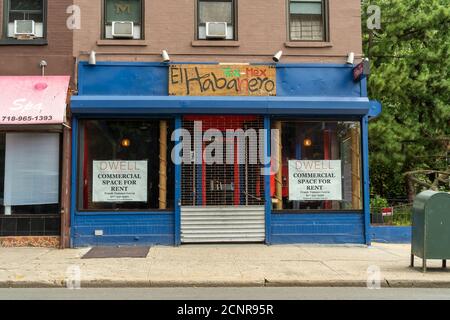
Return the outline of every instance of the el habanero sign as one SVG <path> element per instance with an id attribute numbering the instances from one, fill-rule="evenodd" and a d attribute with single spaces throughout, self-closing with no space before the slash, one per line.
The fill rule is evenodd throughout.
<path id="1" fill-rule="evenodd" d="M 276 70 L 273 66 L 251 65 L 194 65 L 175 64 L 170 66 L 169 71 L 169 95 L 182 96 L 276 96 Z"/>

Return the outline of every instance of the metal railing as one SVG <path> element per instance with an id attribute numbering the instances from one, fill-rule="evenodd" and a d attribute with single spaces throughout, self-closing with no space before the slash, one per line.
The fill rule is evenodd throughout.
<path id="1" fill-rule="evenodd" d="M 376 225 L 382 225 L 405 226 L 410 226 L 412 223 L 412 203 L 404 203 L 402 204 L 398 204 L 388 207 L 371 207 L 371 224 Z M 392 208 L 392 214 L 389 212 L 391 211 L 386 209 Z"/>

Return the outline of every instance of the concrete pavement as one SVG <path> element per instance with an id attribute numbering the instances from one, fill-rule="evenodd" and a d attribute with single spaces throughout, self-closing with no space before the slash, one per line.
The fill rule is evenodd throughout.
<path id="1" fill-rule="evenodd" d="M 151 248 L 146 258 L 80 259 L 89 249 L 68 249 L 64 250 L 37 248 L 0 248 L 0 287 L 64 287 L 68 283 L 76 283 L 78 269 L 81 287 L 189 287 L 193 286 L 222 287 L 300 286 L 305 287 L 366 287 L 368 282 L 379 279 L 381 287 L 433 287 L 450 288 L 450 269 L 440 269 L 441 261 L 429 261 L 429 271 L 423 275 L 419 267 L 413 269 L 409 268 L 410 245 L 400 244 L 375 244 L 369 246 L 291 245 L 224 244 L 226 245 L 185 245 L 178 247 L 155 246 Z M 420 267 L 421 260 L 416 258 L 416 264 Z"/>

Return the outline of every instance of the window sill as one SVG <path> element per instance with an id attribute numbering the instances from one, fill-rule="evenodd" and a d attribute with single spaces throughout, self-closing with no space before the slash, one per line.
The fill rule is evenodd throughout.
<path id="1" fill-rule="evenodd" d="M 60 218 L 61 216 L 57 213 L 14 213 L 10 215 L 0 214 L 0 218 L 4 219 L 29 218 Z"/>
<path id="2" fill-rule="evenodd" d="M 321 214 L 319 215 L 326 214 L 362 214 L 364 213 L 362 209 L 350 209 L 344 210 L 322 209 L 280 209 L 273 209 L 271 213 L 275 215 L 280 214 L 289 214 L 293 215 L 308 214 Z"/>
<path id="3" fill-rule="evenodd" d="M 25 40 L 21 40 L 10 38 L 6 39 L 0 39 L 0 45 L 13 45 L 11 46 L 20 45 L 39 46 L 49 45 L 47 39 L 35 39 Z"/>
<path id="4" fill-rule="evenodd" d="M 102 40 L 97 40 L 97 45 L 100 46 L 146 46 L 149 44 L 144 40 L 127 40 L 107 39 L 100 39 Z"/>
<path id="5" fill-rule="evenodd" d="M 292 48 L 328 48 L 333 46 L 334 45 L 330 42 L 326 42 L 316 41 L 318 42 L 310 41 L 287 41 L 289 42 L 285 42 L 285 47 Z"/>
<path id="6" fill-rule="evenodd" d="M 83 216 L 83 215 L 87 216 L 98 215 L 146 215 L 169 214 L 174 214 L 174 209 L 151 209 L 147 210 L 134 210 L 136 211 L 130 210 L 79 210 L 75 211 L 75 214 L 78 215 Z"/>
<path id="7" fill-rule="evenodd" d="M 238 47 L 240 46 L 240 42 L 235 40 L 193 40 L 191 43 L 192 47 Z"/>

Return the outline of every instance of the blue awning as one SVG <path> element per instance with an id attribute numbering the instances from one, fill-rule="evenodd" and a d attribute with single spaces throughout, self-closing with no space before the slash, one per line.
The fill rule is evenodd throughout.
<path id="1" fill-rule="evenodd" d="M 344 115 L 363 116 L 369 114 L 374 109 L 373 102 L 366 97 L 258 97 L 226 97 L 215 96 L 211 97 L 187 96 L 95 96 L 83 95 L 71 97 L 71 111 L 75 114 L 113 114 L 117 115 L 174 114 L 246 114 L 307 115 Z"/>

